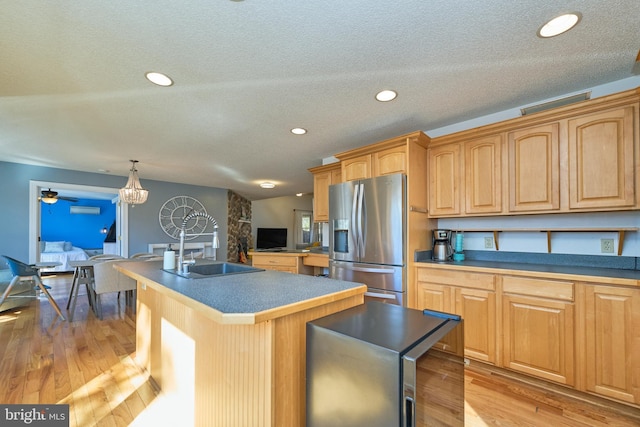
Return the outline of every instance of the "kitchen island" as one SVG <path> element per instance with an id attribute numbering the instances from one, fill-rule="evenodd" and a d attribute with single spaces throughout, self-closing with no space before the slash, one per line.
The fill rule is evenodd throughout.
<path id="1" fill-rule="evenodd" d="M 162 270 L 161 262 L 126 262 L 117 267 L 122 273 L 137 280 L 136 362 L 147 371 L 158 388 L 168 417 L 182 425 L 249 426 L 305 426 L 305 398 L 306 322 L 364 303 L 365 285 L 303 275 L 295 275 L 273 271 L 264 271 L 194 279 L 187 279 Z"/>

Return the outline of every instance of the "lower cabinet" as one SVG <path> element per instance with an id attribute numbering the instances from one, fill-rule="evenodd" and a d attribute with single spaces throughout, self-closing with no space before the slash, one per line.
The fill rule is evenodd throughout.
<path id="1" fill-rule="evenodd" d="M 263 254 L 252 252 L 252 265 L 255 267 L 265 269 L 291 273 L 294 274 L 313 274 L 313 267 L 304 265 L 303 262 L 303 257 L 295 254 L 273 253 L 267 252 Z"/>
<path id="2" fill-rule="evenodd" d="M 417 274 L 417 287 L 418 309 L 427 309 L 452 313 L 462 316 L 464 324 L 464 356 L 490 363 L 496 363 L 496 300 L 494 275 L 487 274 L 461 273 L 463 277 L 458 281 L 448 274 L 426 269 L 419 268 Z M 441 349 L 457 353 L 460 343 L 451 341 L 438 343 Z M 450 286 L 452 280 L 470 287 Z"/>
<path id="3" fill-rule="evenodd" d="M 579 320 L 583 323 L 583 328 L 579 329 L 578 340 L 585 351 L 580 353 L 578 360 L 584 374 L 580 389 L 631 403 L 640 403 L 640 289 L 585 284 L 583 288 L 584 308 Z"/>
<path id="4" fill-rule="evenodd" d="M 503 367 L 567 385 L 574 386 L 574 318 L 573 283 L 506 276 L 503 279 L 503 295 L 502 299 Z M 569 300 L 551 299 L 561 295 Z M 555 291 L 556 287 L 565 291 Z"/>
<path id="5" fill-rule="evenodd" d="M 447 269 L 440 266 L 416 266 L 415 308 L 451 312 L 462 316 L 464 324 L 464 353 L 465 357 L 515 371 L 622 402 L 640 406 L 640 286 L 620 285 L 619 279 L 609 284 L 603 277 L 602 283 L 583 282 L 582 276 L 575 276 L 577 281 L 565 280 L 566 276 L 556 279 L 554 275 L 528 272 L 532 275 L 502 274 L 496 269 L 486 269 L 493 274 L 455 268 Z M 445 350 L 455 351 L 457 342 L 442 342 L 438 345 Z"/>

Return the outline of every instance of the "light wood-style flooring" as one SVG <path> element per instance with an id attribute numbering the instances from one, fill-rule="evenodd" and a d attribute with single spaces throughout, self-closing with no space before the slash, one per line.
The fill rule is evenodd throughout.
<path id="1" fill-rule="evenodd" d="M 124 296 L 118 300 L 115 293 L 103 297 L 104 320 L 98 320 L 89 307 L 85 290 L 81 289 L 73 322 L 61 322 L 45 297 L 34 299 L 29 306 L 0 313 L 0 403 L 27 403 L 40 404 L 65 403 L 70 405 L 70 425 L 82 427 L 95 426 L 148 426 L 165 425 L 154 414 L 162 413 L 157 409 L 160 400 L 147 375 L 135 365 L 135 313 L 125 305 Z M 465 425 L 474 427 L 491 426 L 640 426 L 640 410 L 601 399 L 575 398 L 563 387 L 541 387 L 538 381 L 515 379 L 505 372 L 485 369 L 482 364 L 473 364 L 465 373 Z M 51 287 L 51 293 L 61 307 L 65 307 L 70 287 L 71 275 L 46 276 L 43 282 Z"/>

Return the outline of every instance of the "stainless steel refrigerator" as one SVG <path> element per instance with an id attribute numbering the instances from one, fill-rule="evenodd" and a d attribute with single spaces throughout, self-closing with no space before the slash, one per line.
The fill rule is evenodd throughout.
<path id="1" fill-rule="evenodd" d="M 462 427 L 464 423 L 464 355 L 441 351 L 432 347 L 441 339 L 463 339 L 463 322 L 459 316 L 430 311 L 422 311 L 373 301 L 307 323 L 306 361 L 307 375 L 306 381 L 307 401 L 306 427 L 386 427 L 451 426 Z"/>
<path id="2" fill-rule="evenodd" d="M 374 299 L 382 302 L 405 305 L 406 297 L 406 255 L 405 251 L 406 219 L 406 176 L 402 174 L 394 174 L 379 177 L 336 184 L 329 187 L 329 270 L 331 278 L 363 283 L 369 288 L 365 296 L 368 300 Z"/>

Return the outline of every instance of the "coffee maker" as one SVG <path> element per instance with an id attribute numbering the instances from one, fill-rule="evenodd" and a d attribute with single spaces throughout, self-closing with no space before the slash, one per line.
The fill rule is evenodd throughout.
<path id="1" fill-rule="evenodd" d="M 452 241 L 452 230 L 444 229 L 434 229 L 433 232 L 433 260 L 438 261 L 450 261 L 453 254 Z"/>

